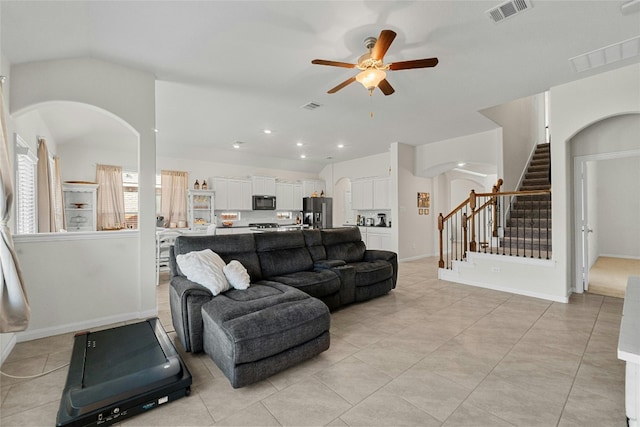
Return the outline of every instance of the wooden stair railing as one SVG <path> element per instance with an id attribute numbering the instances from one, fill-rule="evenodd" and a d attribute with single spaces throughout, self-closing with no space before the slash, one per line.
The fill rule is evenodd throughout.
<path id="1" fill-rule="evenodd" d="M 439 214 L 438 218 L 439 240 L 439 268 L 450 268 L 449 259 L 465 259 L 468 251 L 490 253 L 513 256 L 528 255 L 533 258 L 536 248 L 541 259 L 544 251 L 549 260 L 551 238 L 550 231 L 551 220 L 549 203 L 551 190 L 541 190 L 499 192 L 504 180 L 500 179 L 490 193 L 476 193 L 472 190 L 469 197 L 447 215 Z M 447 237 L 446 262 L 445 261 L 445 233 Z"/>

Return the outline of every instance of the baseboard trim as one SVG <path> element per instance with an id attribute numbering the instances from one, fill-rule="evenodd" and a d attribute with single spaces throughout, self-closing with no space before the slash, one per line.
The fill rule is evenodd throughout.
<path id="1" fill-rule="evenodd" d="M 73 332 L 77 332 L 107 325 L 136 320 L 141 320 L 157 316 L 158 312 L 157 309 L 140 312 L 136 312 L 126 313 L 78 322 L 31 330 L 28 329 L 25 331 L 17 333 L 15 338 L 18 343 L 57 335 Z"/>
<path id="2" fill-rule="evenodd" d="M 467 285 L 499 291 L 536 298 L 563 303 L 569 303 L 569 295 L 561 296 L 529 291 L 515 288 L 499 286 L 487 283 L 471 280 L 463 279 L 458 276 L 455 271 L 439 268 L 438 273 L 438 277 L 439 279 Z"/>
<path id="3" fill-rule="evenodd" d="M 430 255 L 424 254 L 422 255 L 421 255 L 410 257 L 399 259 L 398 262 L 406 262 L 418 260 L 428 258 L 435 256 L 436 255 Z"/>

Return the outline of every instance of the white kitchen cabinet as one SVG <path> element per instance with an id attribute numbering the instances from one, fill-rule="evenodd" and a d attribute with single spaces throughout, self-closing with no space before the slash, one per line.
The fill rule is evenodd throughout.
<path id="1" fill-rule="evenodd" d="M 221 210 L 228 209 L 228 179 L 224 178 L 213 178 L 213 188 L 215 192 L 216 204 L 216 209 Z"/>
<path id="2" fill-rule="evenodd" d="M 303 180 L 302 185 L 302 191 L 303 197 L 311 197 L 314 192 L 316 192 L 318 196 L 327 189 L 326 188 L 324 180 Z"/>
<path id="3" fill-rule="evenodd" d="M 294 183 L 296 184 L 293 184 L 293 210 L 296 211 L 302 211 L 303 207 L 303 191 L 302 184 L 298 183 Z"/>
<path id="4" fill-rule="evenodd" d="M 354 180 L 351 187 L 352 201 L 352 209 L 357 210 L 368 210 L 373 209 L 373 181 L 370 179 L 362 179 L 358 180 Z"/>
<path id="5" fill-rule="evenodd" d="M 252 210 L 251 191 L 251 182 L 247 180 L 229 179 L 228 182 L 228 209 L 235 210 Z"/>
<path id="6" fill-rule="evenodd" d="M 251 181 L 246 180 L 223 178 L 214 178 L 213 181 L 216 200 L 216 210 L 251 210 L 252 206 L 251 191 L 252 185 Z"/>
<path id="7" fill-rule="evenodd" d="M 97 203 L 97 194 L 98 184 L 77 184 L 65 183 L 63 185 L 65 218 L 65 229 L 70 232 L 89 231 L 97 231 L 97 213 L 96 209 Z"/>
<path id="8" fill-rule="evenodd" d="M 363 227 L 359 227 L 362 239 L 367 249 L 387 250 L 392 251 L 391 228 L 383 227 Z"/>
<path id="9" fill-rule="evenodd" d="M 372 203 L 373 209 L 391 209 L 390 198 L 390 178 L 374 178 L 372 183 L 373 195 L 373 199 Z"/>
<path id="10" fill-rule="evenodd" d="M 252 183 L 252 195 L 261 195 L 276 196 L 276 181 L 274 177 L 254 176 L 251 178 Z"/>
<path id="11" fill-rule="evenodd" d="M 206 230 L 209 225 L 214 221 L 214 190 L 188 190 L 187 201 L 187 219 L 189 228 L 193 230 Z"/>
<path id="12" fill-rule="evenodd" d="M 276 210 L 294 210 L 294 184 L 290 183 L 276 183 Z"/>

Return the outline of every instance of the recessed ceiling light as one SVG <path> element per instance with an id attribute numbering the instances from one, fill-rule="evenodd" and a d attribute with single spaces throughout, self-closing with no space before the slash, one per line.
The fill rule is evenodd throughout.
<path id="1" fill-rule="evenodd" d="M 159 131 L 159 129 L 158 128 L 154 128 L 152 129 L 154 133 L 158 133 Z"/>
<path id="2" fill-rule="evenodd" d="M 295 144 L 299 147 L 303 146 L 303 143 L 302 142 L 298 142 Z"/>
<path id="3" fill-rule="evenodd" d="M 234 143 L 233 144 L 233 148 L 237 149 L 240 148 L 240 147 L 242 143 L 243 142 L 237 141 Z"/>
<path id="4" fill-rule="evenodd" d="M 300 157 L 300 158 L 305 159 L 306 157 L 306 155 L 305 154 L 301 154 Z"/>
<path id="5" fill-rule="evenodd" d="M 459 167 L 461 167 L 465 166 L 466 163 L 462 162 L 460 162 L 456 165 Z"/>
<path id="6" fill-rule="evenodd" d="M 338 144 L 338 148 L 344 148 L 344 144 Z"/>
<path id="7" fill-rule="evenodd" d="M 263 132 L 266 134 L 271 134 L 272 132 L 272 131 L 268 129 L 264 129 Z"/>

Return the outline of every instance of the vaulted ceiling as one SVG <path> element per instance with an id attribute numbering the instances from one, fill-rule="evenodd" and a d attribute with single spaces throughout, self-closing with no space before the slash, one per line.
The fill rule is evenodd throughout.
<path id="1" fill-rule="evenodd" d="M 384 152 L 392 142 L 420 145 L 493 129 L 496 125 L 477 111 L 547 90 L 553 86 L 640 61 L 634 56 L 578 73 L 569 59 L 640 35 L 640 13 L 635 6 L 620 10 L 625 1 L 529 1 L 529 9 L 495 24 L 485 11 L 500 5 L 501 1 L 355 1 L 1 1 L 2 58 L 13 64 L 73 57 L 92 57 L 153 73 L 157 77 L 156 114 L 158 155 L 217 160 L 237 158 L 239 152 L 248 161 L 271 162 L 290 169 L 316 171 L 327 164 Z M 369 36 L 377 37 L 382 29 L 391 29 L 398 34 L 385 57 L 385 63 L 438 56 L 440 62 L 435 68 L 389 71 L 387 78 L 397 92 L 387 97 L 377 90 L 371 95 L 357 82 L 330 96 L 326 91 L 353 75 L 358 70 L 311 65 L 312 58 L 354 62 L 366 51 L 363 42 Z M 60 111 L 42 112 L 59 144 L 82 136 Z M 301 108 L 310 101 L 321 105 L 313 110 Z M 237 150 L 231 146 L 237 141 L 243 142 Z"/>

